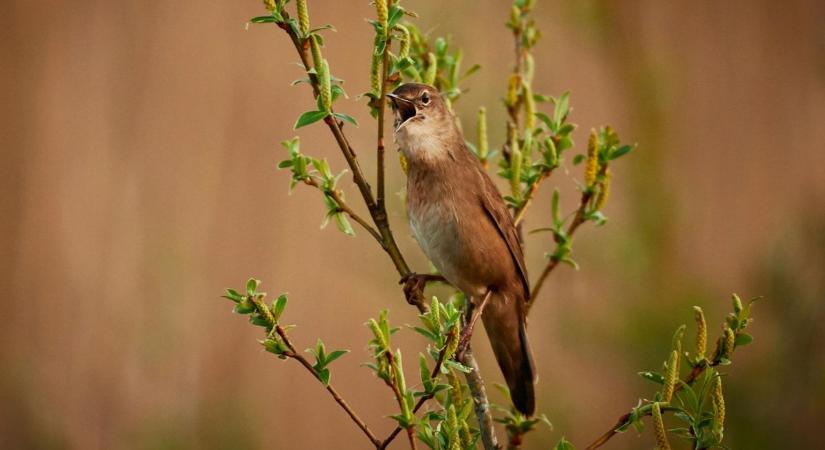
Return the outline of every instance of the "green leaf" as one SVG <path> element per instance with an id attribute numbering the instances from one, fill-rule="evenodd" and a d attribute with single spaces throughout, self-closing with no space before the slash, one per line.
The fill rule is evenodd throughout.
<path id="1" fill-rule="evenodd" d="M 553 221 L 556 227 L 560 227 L 562 224 L 560 213 L 560 209 L 559 205 L 560 201 L 560 197 L 558 189 L 555 189 L 553 193 L 552 202 L 552 215 Z"/>
<path id="2" fill-rule="evenodd" d="M 570 94 L 569 91 L 564 93 L 555 101 L 554 117 L 554 121 L 559 127 L 569 113 L 569 98 Z"/>
<path id="3" fill-rule="evenodd" d="M 642 372 L 637 372 L 640 376 L 657 384 L 664 385 L 664 376 L 657 372 L 649 371 Z"/>
<path id="4" fill-rule="evenodd" d="M 329 370 L 330 369 L 323 369 L 318 372 L 318 376 L 321 382 L 326 386 L 330 385 L 329 384 L 331 374 Z"/>
<path id="5" fill-rule="evenodd" d="M 329 113 L 326 111 L 306 111 L 299 117 L 294 126 L 294 130 L 302 127 L 313 123 L 325 118 Z"/>
<path id="6" fill-rule="evenodd" d="M 275 23 L 276 21 L 275 17 L 274 17 L 270 15 L 268 16 L 261 16 L 255 17 L 249 20 L 249 22 L 256 24 L 267 23 Z"/>
<path id="7" fill-rule="evenodd" d="M 345 213 L 339 213 L 334 214 L 333 218 L 335 222 L 336 226 L 340 231 L 349 236 L 354 236 L 355 233 Z"/>
<path id="8" fill-rule="evenodd" d="M 287 294 L 281 294 L 275 301 L 271 307 L 272 313 L 276 322 L 279 320 L 287 304 Z"/>
<path id="9" fill-rule="evenodd" d="M 246 286 L 247 294 L 251 296 L 256 294 L 256 291 L 261 281 L 253 278 L 251 278 L 247 281 Z"/>
<path id="10" fill-rule="evenodd" d="M 577 154 L 573 159 L 573 164 L 576 165 L 580 164 L 585 158 L 585 155 L 583 154 Z"/>
<path id="11" fill-rule="evenodd" d="M 228 288 L 224 291 L 227 293 L 223 297 L 231 300 L 235 302 L 240 302 L 243 298 L 243 296 L 235 290 L 230 288 Z"/>
<path id="12" fill-rule="evenodd" d="M 339 119 L 350 123 L 355 126 L 359 126 L 357 122 L 353 117 L 343 113 L 339 113 L 335 112 L 337 113 L 333 113 L 333 116 Z"/>
<path id="13" fill-rule="evenodd" d="M 335 350 L 328 355 L 324 363 L 324 367 L 328 365 L 345 354 L 349 352 L 349 350 Z"/>
<path id="14" fill-rule="evenodd" d="M 575 448 L 573 444 L 568 441 L 563 437 L 559 441 L 554 448 L 554 450 L 575 450 Z"/>
<path id="15" fill-rule="evenodd" d="M 625 145 L 611 152 L 612 153 L 608 156 L 610 160 L 614 160 L 626 154 L 631 151 L 633 147 L 630 145 Z"/>
<path id="16" fill-rule="evenodd" d="M 753 337 L 749 334 L 747 333 L 741 332 L 736 335 L 735 340 L 735 347 L 744 346 L 749 344 L 753 341 Z"/>

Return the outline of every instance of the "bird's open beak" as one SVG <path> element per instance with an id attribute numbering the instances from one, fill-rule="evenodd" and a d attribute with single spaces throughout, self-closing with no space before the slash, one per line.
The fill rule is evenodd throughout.
<path id="1" fill-rule="evenodd" d="M 385 94 L 391 99 L 393 107 L 396 113 L 397 122 L 396 125 L 396 130 L 397 130 L 410 119 L 416 115 L 416 108 L 412 101 L 406 99 L 391 93 Z"/>

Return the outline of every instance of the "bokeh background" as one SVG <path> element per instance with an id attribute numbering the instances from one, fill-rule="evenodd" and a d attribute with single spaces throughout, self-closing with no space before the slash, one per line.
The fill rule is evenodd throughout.
<path id="1" fill-rule="evenodd" d="M 248 276 L 260 277 L 269 293 L 290 292 L 287 320 L 299 324 L 293 339 L 304 348 L 321 336 L 330 346 L 353 350 L 334 365 L 333 382 L 380 435 L 390 430 L 395 405 L 387 389 L 359 364 L 367 360 L 365 320 L 387 307 L 395 324 L 414 323 L 416 311 L 404 304 L 388 259 L 365 233 L 351 239 L 332 229 L 318 230 L 325 210 L 317 193 L 304 187 L 287 196 L 288 174 L 274 168 L 284 153 L 277 143 L 296 134 L 290 129 L 298 114 L 312 105 L 306 86 L 288 86 L 301 75 L 288 40 L 273 26 L 244 27 L 247 19 L 263 12 L 258 1 L 76 2 L 10 0 L 0 18 L 1 279 L 3 317 L 0 336 L 0 448 L 85 449 L 254 449 L 365 448 L 363 437 L 317 383 L 295 363 L 278 361 L 255 344 L 260 335 L 219 296 L 225 286 L 240 287 Z M 702 305 L 716 333 L 734 290 L 744 297 L 765 296 L 755 309 L 754 344 L 739 352 L 728 371 L 728 444 L 732 448 L 816 448 L 825 409 L 825 139 L 825 4 L 816 0 L 698 2 L 559 0 L 538 2 L 535 14 L 544 36 L 536 51 L 538 91 L 552 95 L 571 89 L 579 145 L 590 128 L 609 122 L 638 149 L 617 163 L 606 227 L 585 226 L 576 237 L 574 250 L 582 269 L 559 268 L 531 314 L 530 333 L 540 371 L 540 406 L 556 425 L 532 435 L 526 448 L 547 448 L 563 434 L 582 448 L 652 389 L 635 372 L 661 367 L 674 327 L 692 321 L 690 305 Z M 511 57 L 507 1 L 406 1 L 422 29 L 451 35 L 469 62 L 483 65 L 456 106 L 471 134 L 476 107 L 488 105 L 493 143 L 503 138 L 501 98 Z M 325 54 L 351 95 L 367 91 L 372 8 L 367 1 L 310 1 L 313 23 L 335 23 Z M 575 207 L 577 167 L 546 182 L 527 222 L 528 229 L 546 225 L 551 187 L 560 187 L 567 210 Z M 368 173 L 374 173 L 373 132 L 363 101 L 352 99 L 338 106 L 364 124 L 348 132 Z M 329 158 L 336 169 L 345 167 L 324 127 L 313 126 L 300 131 L 305 152 Z M 421 271 L 427 263 L 409 234 L 399 200 L 390 199 L 393 226 L 410 263 Z M 527 238 L 528 267 L 537 275 L 550 237 L 539 233 Z M 632 432 L 616 437 L 606 449 L 651 448 L 652 439 Z M 485 340 L 478 335 L 476 349 L 489 382 L 499 378 Z M 412 361 L 423 341 L 406 331 L 396 340 Z M 390 193 L 402 190 L 403 177 L 392 155 L 387 179 Z M 345 181 L 351 200 L 358 193 Z"/>

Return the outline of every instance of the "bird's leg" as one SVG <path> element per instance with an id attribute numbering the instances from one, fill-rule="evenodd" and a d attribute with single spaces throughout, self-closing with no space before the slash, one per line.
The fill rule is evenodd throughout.
<path id="1" fill-rule="evenodd" d="M 409 273 L 401 278 L 399 283 L 404 285 L 403 290 L 408 303 L 412 305 L 418 305 L 424 302 L 424 289 L 428 282 L 437 281 L 446 281 L 443 276 L 434 274 L 425 274 Z"/>
<path id="2" fill-rule="evenodd" d="M 468 346 L 473 332 L 474 326 L 484 309 L 492 294 L 492 290 L 488 288 L 477 308 L 471 301 L 468 304 L 468 317 L 460 335 L 458 344 L 455 355 L 455 360 L 460 360 Z"/>

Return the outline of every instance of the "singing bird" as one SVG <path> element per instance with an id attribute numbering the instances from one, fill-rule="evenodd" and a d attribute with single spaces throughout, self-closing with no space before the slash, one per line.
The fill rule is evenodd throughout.
<path id="1" fill-rule="evenodd" d="M 491 342 L 496 359 L 509 388 L 514 405 L 522 414 L 531 415 L 535 412 L 535 371 L 526 331 L 526 310 L 529 288 L 521 243 L 513 220 L 499 192 L 474 155 L 469 151 L 452 115 L 440 93 L 432 86 L 409 82 L 400 86 L 389 95 L 395 111 L 395 139 L 408 164 L 407 195 L 407 210 L 411 228 L 422 250 L 446 280 L 462 291 L 478 311 Z"/>

